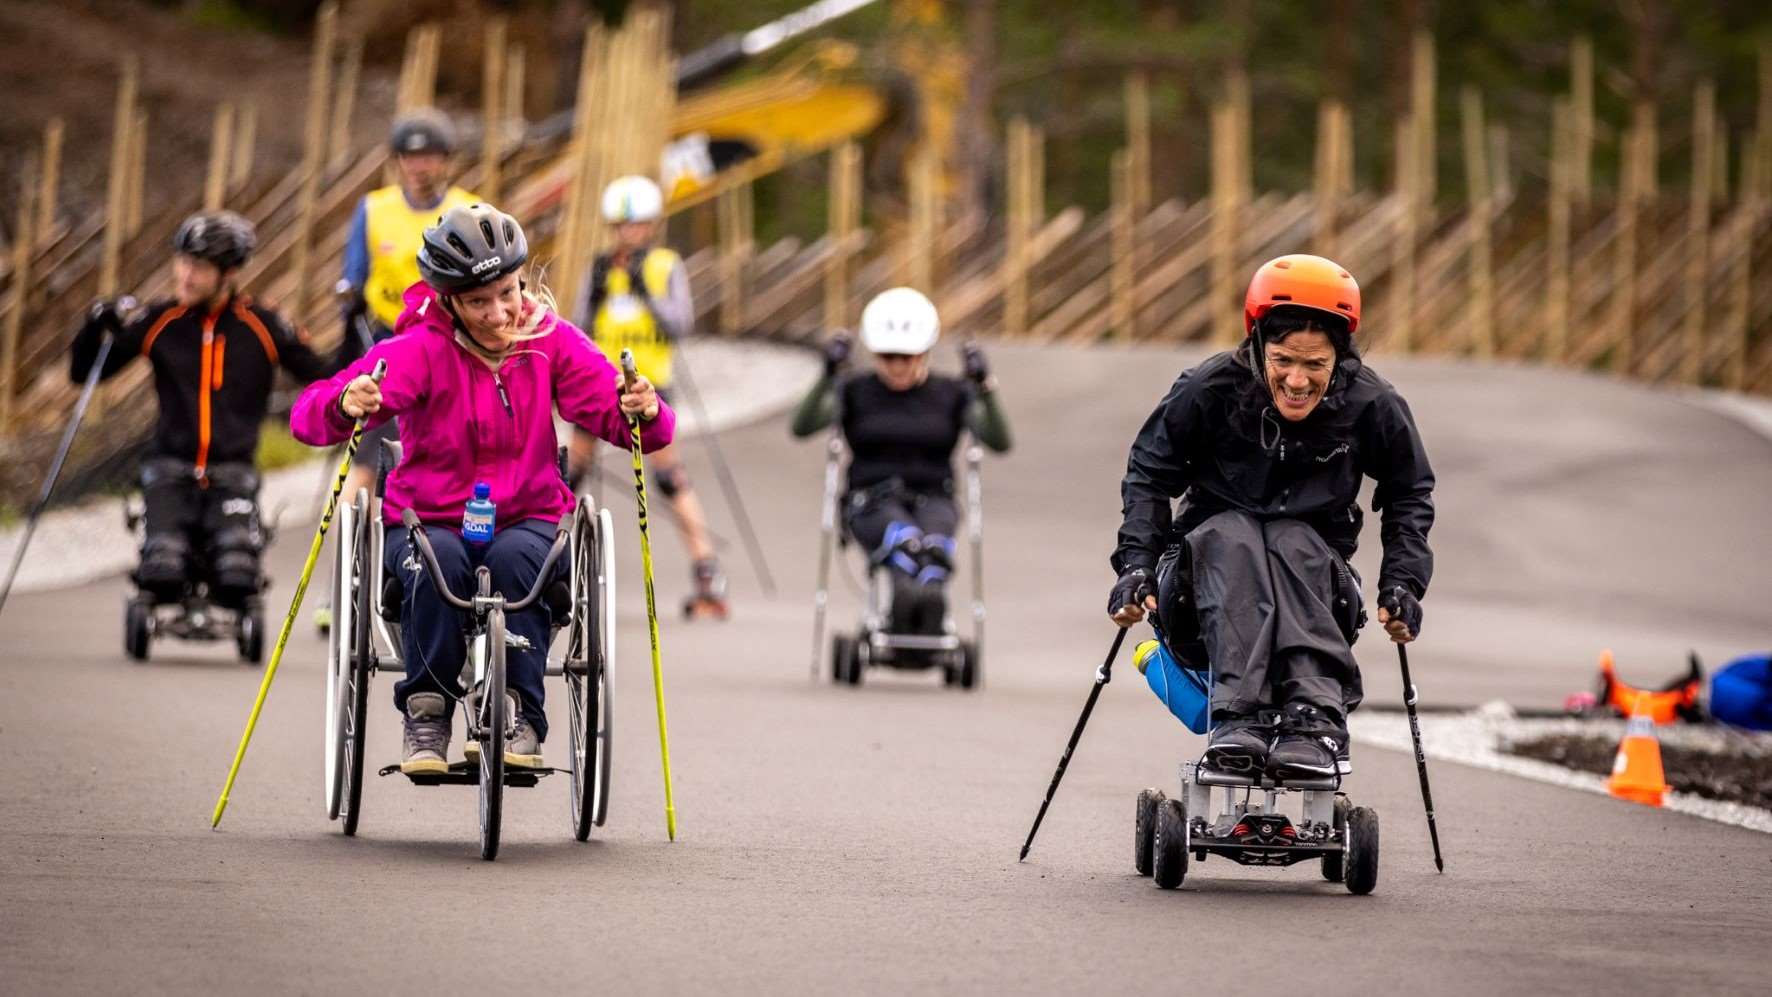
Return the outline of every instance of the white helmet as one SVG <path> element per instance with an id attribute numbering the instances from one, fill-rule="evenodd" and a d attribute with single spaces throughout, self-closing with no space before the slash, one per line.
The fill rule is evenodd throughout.
<path id="1" fill-rule="evenodd" d="M 862 339 L 867 348 L 875 354 L 923 354 L 931 349 L 939 338 L 940 324 L 935 305 L 923 294 L 911 287 L 897 287 L 883 292 L 872 299 L 864 309 L 861 320 Z"/>
<path id="2" fill-rule="evenodd" d="M 617 178 L 606 187 L 602 197 L 602 212 L 605 220 L 612 224 L 654 221 L 661 217 L 663 210 L 663 198 L 660 188 L 650 179 L 644 176 L 631 175 Z"/>

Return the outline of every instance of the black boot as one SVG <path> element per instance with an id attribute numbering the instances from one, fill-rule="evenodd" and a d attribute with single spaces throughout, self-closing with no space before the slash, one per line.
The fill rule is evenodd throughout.
<path id="1" fill-rule="evenodd" d="M 1286 705 L 1279 736 L 1268 758 L 1267 770 L 1274 778 L 1328 778 L 1338 772 L 1338 758 L 1345 751 L 1348 735 L 1341 717 L 1333 711 L 1300 702 Z"/>
<path id="2" fill-rule="evenodd" d="M 1221 713 L 1216 720 L 1202 763 L 1209 769 L 1230 773 L 1259 773 L 1267 766 L 1272 738 L 1272 727 L 1255 716 Z"/>

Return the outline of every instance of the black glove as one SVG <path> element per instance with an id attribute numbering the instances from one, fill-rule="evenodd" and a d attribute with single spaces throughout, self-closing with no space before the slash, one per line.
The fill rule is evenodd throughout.
<path id="1" fill-rule="evenodd" d="M 1155 595 L 1155 581 L 1150 570 L 1142 567 L 1128 569 L 1122 573 L 1116 581 L 1110 593 L 1107 613 L 1112 616 L 1129 605 L 1145 609 L 1145 600 Z"/>
<path id="2" fill-rule="evenodd" d="M 847 360 L 852 352 L 853 342 L 849 334 L 844 331 L 838 331 L 824 345 L 822 349 L 825 375 L 829 377 L 834 376 Z"/>
<path id="3" fill-rule="evenodd" d="M 976 384 L 983 386 L 990 376 L 989 367 L 985 356 L 981 348 L 974 343 L 968 342 L 961 346 L 964 373 L 967 378 Z"/>
<path id="4" fill-rule="evenodd" d="M 1414 595 L 1401 585 L 1394 585 L 1381 590 L 1378 600 L 1378 606 L 1385 611 L 1391 620 L 1402 620 L 1412 637 L 1420 637 L 1423 611 L 1419 601 Z"/>
<path id="5" fill-rule="evenodd" d="M 108 330 L 114 333 L 120 333 L 122 328 L 121 318 L 116 302 L 107 298 L 100 298 L 95 300 L 89 308 L 87 321 L 89 325 Z"/>

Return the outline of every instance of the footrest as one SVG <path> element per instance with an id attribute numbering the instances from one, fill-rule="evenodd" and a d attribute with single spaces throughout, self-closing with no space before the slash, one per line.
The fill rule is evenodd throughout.
<path id="1" fill-rule="evenodd" d="M 1276 779 L 1264 773 L 1237 773 L 1214 770 L 1201 765 L 1195 769 L 1195 780 L 1199 785 L 1229 787 L 1246 787 L 1267 790 L 1333 791 L 1339 789 L 1340 778 L 1334 776 L 1300 779 Z"/>
<path id="2" fill-rule="evenodd" d="M 398 763 L 382 767 L 377 774 L 384 777 L 395 774 L 405 774 L 413 784 L 423 786 L 450 785 L 478 785 L 480 781 L 478 765 L 463 760 L 451 764 L 447 773 L 402 773 Z M 506 765 L 504 772 L 503 784 L 507 787 L 533 788 L 541 778 L 556 772 L 555 768 L 519 768 Z"/>

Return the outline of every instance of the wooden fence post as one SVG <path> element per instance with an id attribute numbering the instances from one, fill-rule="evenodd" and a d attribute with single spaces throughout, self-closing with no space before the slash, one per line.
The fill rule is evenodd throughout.
<path id="1" fill-rule="evenodd" d="M 1415 193 L 1422 209 L 1431 215 L 1437 194 L 1436 104 L 1437 100 L 1436 54 L 1432 35 L 1424 30 L 1416 33 L 1412 41 L 1411 62 L 1411 117 L 1415 146 Z"/>
<path id="2" fill-rule="evenodd" d="M 128 178 L 135 114 L 135 104 L 140 61 L 132 53 L 124 55 L 113 118 L 113 133 L 107 192 L 106 225 L 98 289 L 99 296 L 108 297 L 117 293 L 129 182 Z"/>
<path id="3" fill-rule="evenodd" d="M 1569 334 L 1571 210 L 1573 179 L 1579 171 L 1574 149 L 1575 141 L 1571 102 L 1565 98 L 1559 98 L 1553 103 L 1547 245 L 1546 323 L 1540 356 L 1547 361 L 1560 364 L 1565 361 Z"/>
<path id="4" fill-rule="evenodd" d="M 1394 132 L 1396 195 L 1399 205 L 1396 237 L 1392 240 L 1392 272 L 1394 276 L 1389 337 L 1399 353 L 1409 353 L 1414 347 L 1413 327 L 1416 268 L 1416 247 L 1420 200 L 1416 187 L 1420 163 L 1412 116 L 1406 115 L 1396 123 Z"/>
<path id="5" fill-rule="evenodd" d="M 39 244 L 46 243 L 52 237 L 58 212 L 59 186 L 65 127 L 64 119 L 58 116 L 50 119 L 45 128 L 43 143 L 43 156 L 41 181 L 37 198 L 38 214 L 34 240 Z"/>
<path id="6" fill-rule="evenodd" d="M 1006 235 L 1002 274 L 1004 310 L 1003 333 L 1012 337 L 1024 336 L 1028 329 L 1027 254 L 1034 223 L 1030 217 L 1032 177 L 1032 130 L 1024 117 L 1016 116 L 1009 121 L 1005 146 L 1007 162 Z"/>
<path id="7" fill-rule="evenodd" d="M 913 154 L 907 165 L 906 186 L 909 204 L 908 236 L 904 245 L 906 282 L 933 299 L 935 291 L 939 192 L 938 187 L 939 155 L 934 149 L 926 149 Z"/>
<path id="8" fill-rule="evenodd" d="M 1591 198 L 1592 186 L 1592 150 L 1594 138 L 1594 92 L 1593 45 L 1591 37 L 1583 35 L 1573 40 L 1570 51 L 1570 131 L 1568 137 L 1570 145 L 1570 162 L 1574 170 L 1569 178 L 1570 193 L 1574 204 L 1585 208 Z"/>
<path id="9" fill-rule="evenodd" d="M 482 85 L 482 128 L 481 177 L 478 192 L 482 198 L 496 203 L 500 197 L 505 117 L 503 109 L 507 24 L 505 16 L 495 16 L 487 22 L 484 39 Z"/>
<path id="10" fill-rule="evenodd" d="M 237 191 L 243 188 L 250 179 L 255 155 L 257 112 L 256 102 L 248 100 L 240 110 L 235 129 L 234 149 L 229 180 L 230 191 Z"/>
<path id="11" fill-rule="evenodd" d="M 1715 150 L 1715 86 L 1706 79 L 1698 85 L 1694 93 L 1692 171 L 1686 251 L 1687 272 L 1684 282 L 1685 310 L 1679 377 L 1686 384 L 1698 384 L 1704 375 L 1710 259 L 1710 222 L 1714 165 L 1711 160 Z"/>
<path id="12" fill-rule="evenodd" d="M 335 0 L 329 0 L 320 9 L 317 19 L 310 72 L 302 169 L 303 183 L 299 194 L 297 228 L 292 264 L 294 287 L 290 301 L 285 304 L 285 312 L 298 320 L 306 311 L 310 286 L 310 260 L 317 199 L 323 172 L 329 108 L 330 74 L 338 8 Z"/>
<path id="13" fill-rule="evenodd" d="M 336 173 L 343 170 L 349 163 L 351 152 L 351 130 L 356 94 L 359 84 L 364 43 L 362 37 L 353 37 L 347 42 L 336 82 L 327 154 L 325 158 L 327 173 Z"/>
<path id="14" fill-rule="evenodd" d="M 18 378 L 18 348 L 25 315 L 28 308 L 32 283 L 31 266 L 35 248 L 30 235 L 36 215 L 33 203 L 37 181 L 35 165 L 27 160 L 20 170 L 20 185 L 12 264 L 13 307 L 7 315 L 0 343 L 0 430 L 9 430 L 14 418 L 19 391 Z"/>
<path id="15" fill-rule="evenodd" d="M 1114 334 L 1123 339 L 1130 340 L 1136 337 L 1136 328 L 1133 297 L 1135 277 L 1134 244 L 1134 230 L 1137 220 L 1134 211 L 1134 194 L 1133 157 L 1128 149 L 1119 149 L 1112 154 L 1110 168 L 1110 219 L 1111 241 L 1110 286 L 1110 321 Z"/>
<path id="16" fill-rule="evenodd" d="M 205 211 L 216 211 L 221 209 L 225 202 L 227 179 L 232 152 L 232 138 L 234 107 L 232 103 L 224 101 L 216 107 L 212 125 L 212 138 L 204 188 L 203 206 Z"/>
<path id="17" fill-rule="evenodd" d="M 508 46 L 505 70 L 505 94 L 503 106 L 507 121 L 513 131 L 520 132 L 527 121 L 525 103 L 526 89 L 526 53 L 523 45 L 514 43 Z"/>
<path id="18" fill-rule="evenodd" d="M 1470 306 L 1468 310 L 1467 348 L 1471 354 L 1481 359 L 1490 359 L 1494 351 L 1493 303 L 1492 208 L 1490 173 L 1487 157 L 1482 95 L 1473 87 L 1465 86 L 1461 96 L 1464 155 L 1471 230 L 1469 246 L 1469 274 Z"/>
<path id="19" fill-rule="evenodd" d="M 1151 114 L 1148 77 L 1142 70 L 1127 74 L 1125 81 L 1128 175 L 1130 183 L 1128 190 L 1128 201 L 1135 223 L 1141 222 L 1150 211 L 1152 199 L 1151 156 Z"/>
<path id="20" fill-rule="evenodd" d="M 1643 136 L 1634 126 L 1626 135 L 1620 146 L 1620 165 L 1621 185 L 1618 195 L 1611 306 L 1608 326 L 1612 343 L 1611 369 L 1627 376 L 1633 369 L 1634 358 L 1638 207 L 1643 182 L 1639 174 L 1643 161 L 1641 150 Z"/>
<path id="21" fill-rule="evenodd" d="M 1737 235 L 1733 250 L 1729 282 L 1729 314 L 1725 323 L 1727 346 L 1721 381 L 1726 389 L 1739 391 L 1745 389 L 1750 338 L 1752 295 L 1752 261 L 1761 203 L 1760 187 L 1767 162 L 1761 157 L 1758 141 L 1750 140 L 1741 143 L 1741 178 L 1737 185 L 1736 223 L 1733 228 Z"/>
<path id="22" fill-rule="evenodd" d="M 831 251 L 825 262 L 823 324 L 826 332 L 847 328 L 850 260 L 853 254 L 852 239 L 859 226 L 861 211 L 861 149 L 854 141 L 847 141 L 831 150 L 829 166 L 828 234 Z"/>
<path id="23" fill-rule="evenodd" d="M 131 239 L 140 232 L 143 222 L 146 176 L 146 145 L 149 121 L 148 112 L 144 109 L 138 108 L 130 131 L 129 160 L 125 214 L 125 235 Z"/>
<path id="24" fill-rule="evenodd" d="M 754 248 L 752 186 L 747 180 L 734 185 L 719 195 L 721 256 L 719 261 L 722 275 L 720 323 L 721 331 L 729 335 L 743 331 L 744 312 L 749 259 Z"/>

